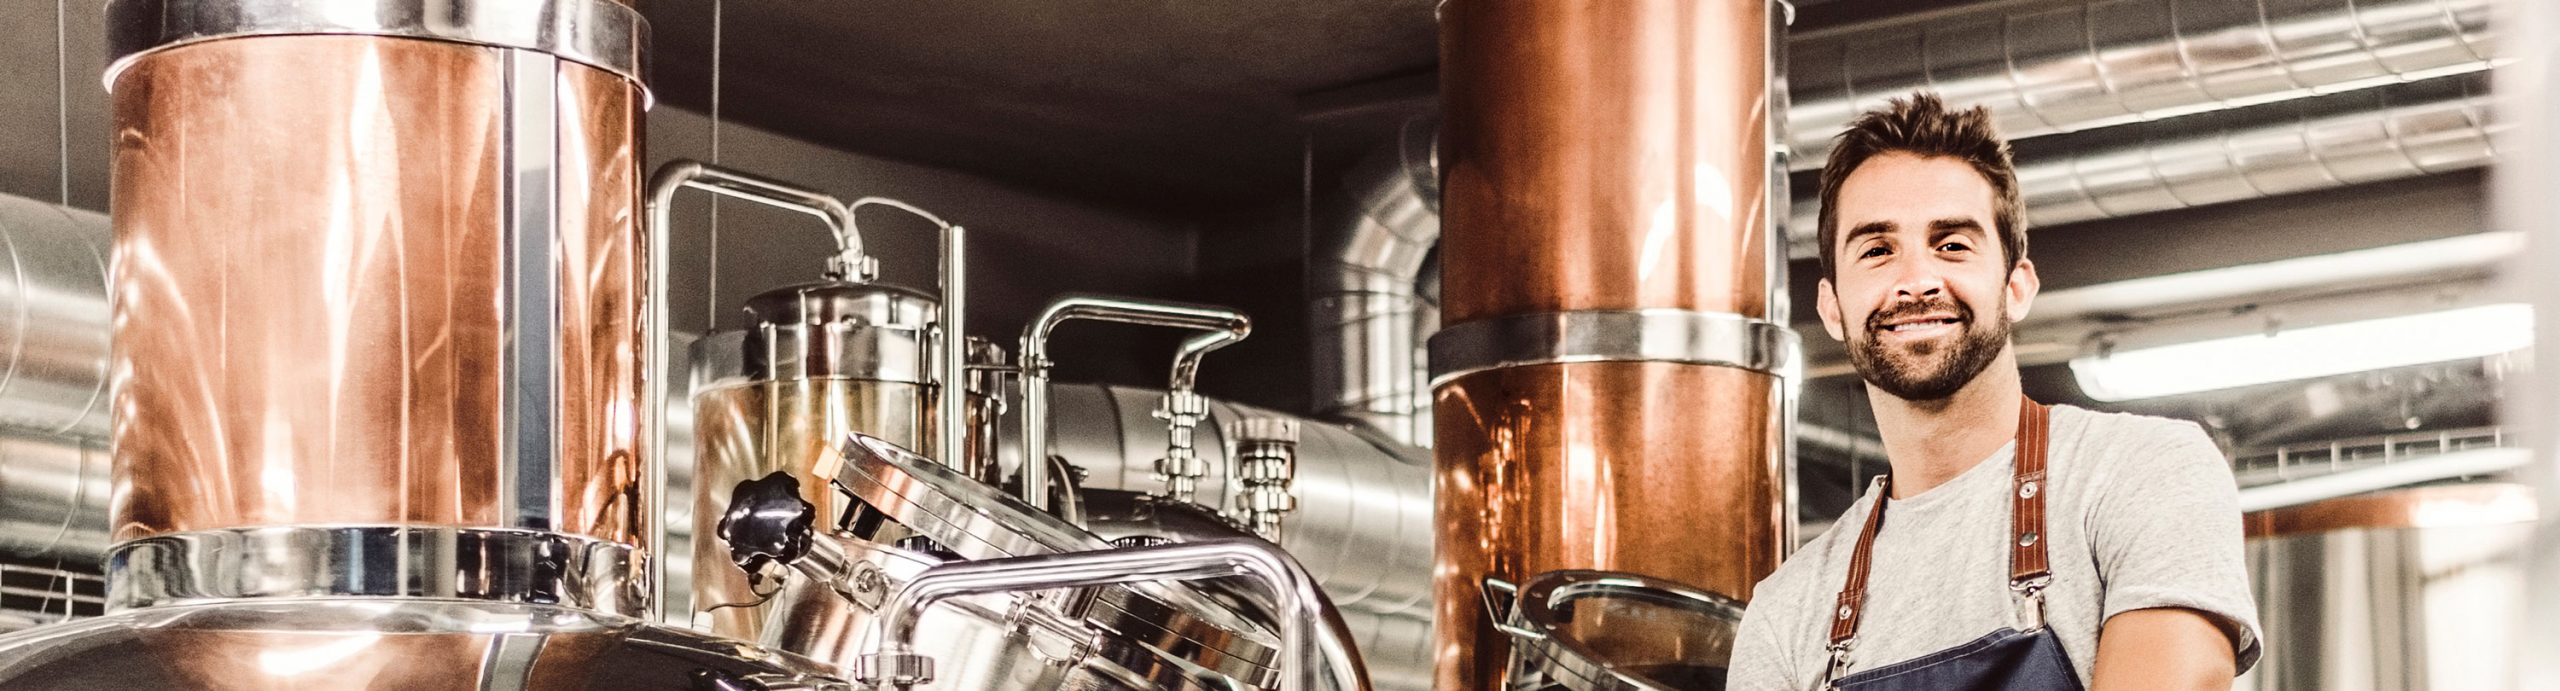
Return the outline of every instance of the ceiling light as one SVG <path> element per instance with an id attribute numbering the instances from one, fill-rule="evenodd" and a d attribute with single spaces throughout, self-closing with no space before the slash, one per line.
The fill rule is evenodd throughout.
<path id="1" fill-rule="evenodd" d="M 2069 362 L 2083 393 L 2099 401 L 2125 401 L 2496 355 L 2526 348 L 2532 344 L 2532 306 L 2512 303 L 2277 331 L 2271 333 L 2085 355 Z"/>

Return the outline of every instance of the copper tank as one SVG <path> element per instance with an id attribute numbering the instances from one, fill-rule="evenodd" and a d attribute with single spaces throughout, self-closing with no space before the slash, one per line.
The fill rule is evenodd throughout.
<path id="1" fill-rule="evenodd" d="M 643 248 L 638 222 L 640 89 L 632 80 L 587 65 L 474 44 L 377 36 L 262 36 L 192 43 L 139 55 L 114 77 L 114 190 L 115 537 L 120 541 L 178 532 L 279 525 L 360 524 L 475 526 L 549 530 L 638 545 L 651 513 L 640 506 Z M 552 128 L 553 151 L 518 152 L 509 138 L 524 126 Z M 509 470 L 552 473 L 548 478 L 509 477 Z"/>
<path id="2" fill-rule="evenodd" d="M 1442 6 L 1444 328 L 1432 342 L 1437 446 L 1436 689 L 1498 688 L 1510 645 L 1486 620 L 1482 582 L 1489 575 L 1514 584 L 1559 569 L 1625 570 L 1742 600 L 1777 565 L 1789 543 L 1784 424 L 1791 413 L 1782 377 L 1794 342 L 1784 329 L 1783 279 L 1770 200 L 1784 194 L 1772 143 L 1773 20 L 1767 0 L 1631 0 L 1593 3 L 1451 0 Z M 1683 334 L 1671 348 L 1658 334 Z"/>

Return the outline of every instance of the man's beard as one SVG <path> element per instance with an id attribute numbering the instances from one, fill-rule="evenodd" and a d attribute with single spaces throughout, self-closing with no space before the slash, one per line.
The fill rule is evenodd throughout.
<path id="1" fill-rule="evenodd" d="M 1863 330 L 1852 333 L 1853 339 L 1848 349 L 1851 362 L 1866 382 L 1901 399 L 1916 402 L 1942 401 L 1952 397 L 1995 361 L 2010 337 L 2010 325 L 2005 314 L 2005 295 L 2000 296 L 1991 319 L 1978 321 L 1969 306 L 1953 300 L 1908 303 L 1869 315 Z M 1889 321 L 1933 312 L 1953 312 L 1963 330 L 1952 345 L 1926 341 L 1906 344 L 1899 353 L 1891 350 L 1877 337 Z"/>

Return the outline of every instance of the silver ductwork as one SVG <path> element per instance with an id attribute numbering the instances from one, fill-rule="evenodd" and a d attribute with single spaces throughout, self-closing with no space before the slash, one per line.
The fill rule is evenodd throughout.
<path id="1" fill-rule="evenodd" d="M 2017 169 L 2030 226 L 2039 227 L 2139 215 L 2479 168 L 2496 160 L 2495 138 L 2510 126 L 2493 118 L 2491 97 L 2465 79 L 2453 96 L 2403 102 L 2395 101 L 2396 90 L 2377 90 L 2344 98 L 2373 101 L 2372 108 L 2327 115 L 2305 115 L 2283 123 L 2181 129 L 2177 137 L 2055 158 L 2022 160 Z M 1818 199 L 1806 198 L 1795 201 L 1791 254 L 1802 258 L 1817 254 Z"/>
<path id="2" fill-rule="evenodd" d="M 1436 288 L 1426 294 L 1424 283 L 1437 284 L 1436 272 L 1424 272 L 1440 238 L 1438 170 L 1436 164 L 1437 121 L 1417 118 L 1404 124 L 1393 146 L 1363 162 L 1345 181 L 1344 191 L 1353 201 L 1339 224 L 1344 230 L 1321 235 L 1311 261 L 1313 406 L 1318 418 L 1356 421 L 1399 441 L 1427 447 L 1430 443 L 1429 399 L 1422 384 L 1428 379 L 1419 349 L 1425 336 L 1438 328 Z"/>
<path id="3" fill-rule="evenodd" d="M 1857 113 L 1917 89 L 1934 89 L 1952 102 L 1990 105 L 2002 130 L 2013 138 L 2028 138 L 2485 70 L 2495 61 L 2491 43 L 2495 0 L 2086 0 L 2077 2 L 2000 3 L 1833 31 L 1797 33 L 1790 42 L 1791 136 L 1797 169 L 1819 168 L 1834 134 Z"/>
<path id="4" fill-rule="evenodd" d="M 108 216 L 18 197 L 0 195 L 0 263 L 0 427 L 39 434 L 104 440 L 107 429 L 107 353 L 110 332 L 107 284 Z"/>

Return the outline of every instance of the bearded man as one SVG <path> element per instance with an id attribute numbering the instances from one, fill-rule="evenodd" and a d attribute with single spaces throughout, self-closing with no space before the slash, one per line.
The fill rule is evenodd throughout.
<path id="1" fill-rule="evenodd" d="M 1735 646 L 1728 689 L 2225 689 L 2258 658 L 2258 629 L 2245 570 L 2236 487 L 2226 458 L 2194 423 L 2039 404 L 2023 397 L 2010 329 L 2028 314 L 2039 288 L 2010 151 L 1984 108 L 1952 110 L 1933 94 L 1919 93 L 1862 115 L 1838 139 L 1821 177 L 1819 312 L 1829 336 L 1844 343 L 1867 391 L 1891 468 L 1827 532 L 1808 543 L 1756 588 Z"/>

